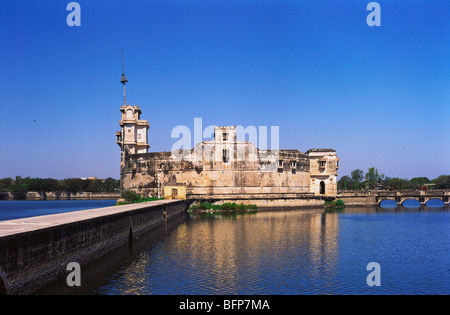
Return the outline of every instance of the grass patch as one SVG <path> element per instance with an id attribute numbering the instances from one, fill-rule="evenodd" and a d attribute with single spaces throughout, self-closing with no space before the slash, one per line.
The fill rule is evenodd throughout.
<path id="1" fill-rule="evenodd" d="M 133 203 L 150 202 L 148 201 L 162 200 L 165 198 L 163 197 L 159 198 L 155 197 L 150 197 L 146 198 L 139 198 L 139 199 L 134 201 Z"/>
<path id="2" fill-rule="evenodd" d="M 160 198 L 154 197 L 155 196 L 144 198 L 139 194 L 138 194 L 133 191 L 129 190 L 123 192 L 122 197 L 125 201 L 120 201 L 115 205 L 122 205 L 138 203 L 160 200 L 164 199 L 164 197 Z"/>

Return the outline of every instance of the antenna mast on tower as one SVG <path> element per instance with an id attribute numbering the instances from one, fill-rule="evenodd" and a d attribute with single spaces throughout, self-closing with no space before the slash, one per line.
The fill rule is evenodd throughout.
<path id="1" fill-rule="evenodd" d="M 121 49 L 122 61 L 122 72 L 121 83 L 123 84 L 124 98 L 124 104 L 126 107 L 126 100 L 125 85 L 127 81 L 128 83 L 127 77 L 125 75 L 123 68 L 123 49 Z"/>

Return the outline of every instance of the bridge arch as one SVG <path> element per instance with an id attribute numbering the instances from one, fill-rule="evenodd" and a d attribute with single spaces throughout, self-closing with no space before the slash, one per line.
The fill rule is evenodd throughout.
<path id="1" fill-rule="evenodd" d="M 421 205 L 420 200 L 417 198 L 409 197 L 405 197 L 407 198 L 402 198 L 401 203 L 402 206 L 405 207 L 407 206 L 412 207 L 420 207 Z"/>
<path id="2" fill-rule="evenodd" d="M 433 197 L 425 199 L 425 205 L 428 207 L 443 207 L 445 206 L 445 202 L 440 198 L 434 198 Z M 432 201 L 430 204 L 429 201 Z"/>
<path id="3" fill-rule="evenodd" d="M 389 208 L 393 208 L 397 207 L 396 199 L 387 197 L 389 198 L 384 197 L 384 198 L 379 200 L 378 202 L 378 206 L 381 207 Z"/>

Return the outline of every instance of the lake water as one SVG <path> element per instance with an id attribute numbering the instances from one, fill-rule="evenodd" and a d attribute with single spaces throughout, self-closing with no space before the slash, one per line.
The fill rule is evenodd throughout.
<path id="1" fill-rule="evenodd" d="M 116 204 L 116 200 L 55 200 L 51 201 L 0 201 L 0 221 L 31 217 L 52 214 L 83 210 L 97 208 L 112 206 Z"/>
<path id="2" fill-rule="evenodd" d="M 256 214 L 229 216 L 181 216 L 179 221 L 140 238 L 131 248 L 125 246 L 106 256 L 82 268 L 82 287 L 68 287 L 63 279 L 57 283 L 42 290 L 38 294 L 233 294 L 255 295 L 260 294 L 450 294 L 450 223 L 449 206 L 420 208 L 348 208 L 342 211 L 326 211 L 319 209 L 303 209 L 287 211 L 261 211 Z M 366 279 L 371 271 L 365 270 L 370 262 L 376 262 L 380 265 L 381 286 L 368 287 Z"/>

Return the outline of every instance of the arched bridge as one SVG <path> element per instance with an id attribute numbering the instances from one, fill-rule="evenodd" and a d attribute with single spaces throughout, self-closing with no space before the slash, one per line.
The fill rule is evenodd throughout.
<path id="1" fill-rule="evenodd" d="M 392 200 L 396 201 L 398 206 L 403 205 L 404 200 L 410 200 L 410 199 L 418 201 L 424 206 L 428 201 L 433 199 L 442 200 L 445 204 L 449 204 L 449 196 L 450 196 L 449 192 L 435 190 L 437 191 L 378 191 L 380 192 L 373 191 L 376 196 L 376 201 L 378 205 L 384 200 Z"/>
<path id="2" fill-rule="evenodd" d="M 342 199 L 348 205 L 376 205 L 380 206 L 380 203 L 385 200 L 392 200 L 396 202 L 398 206 L 403 206 L 403 202 L 410 199 L 418 201 L 421 205 L 425 205 L 430 200 L 435 199 L 443 201 L 445 205 L 449 205 L 450 199 L 450 190 L 411 191 L 396 191 L 376 190 L 371 191 L 345 192 L 339 192 L 337 199 Z"/>

